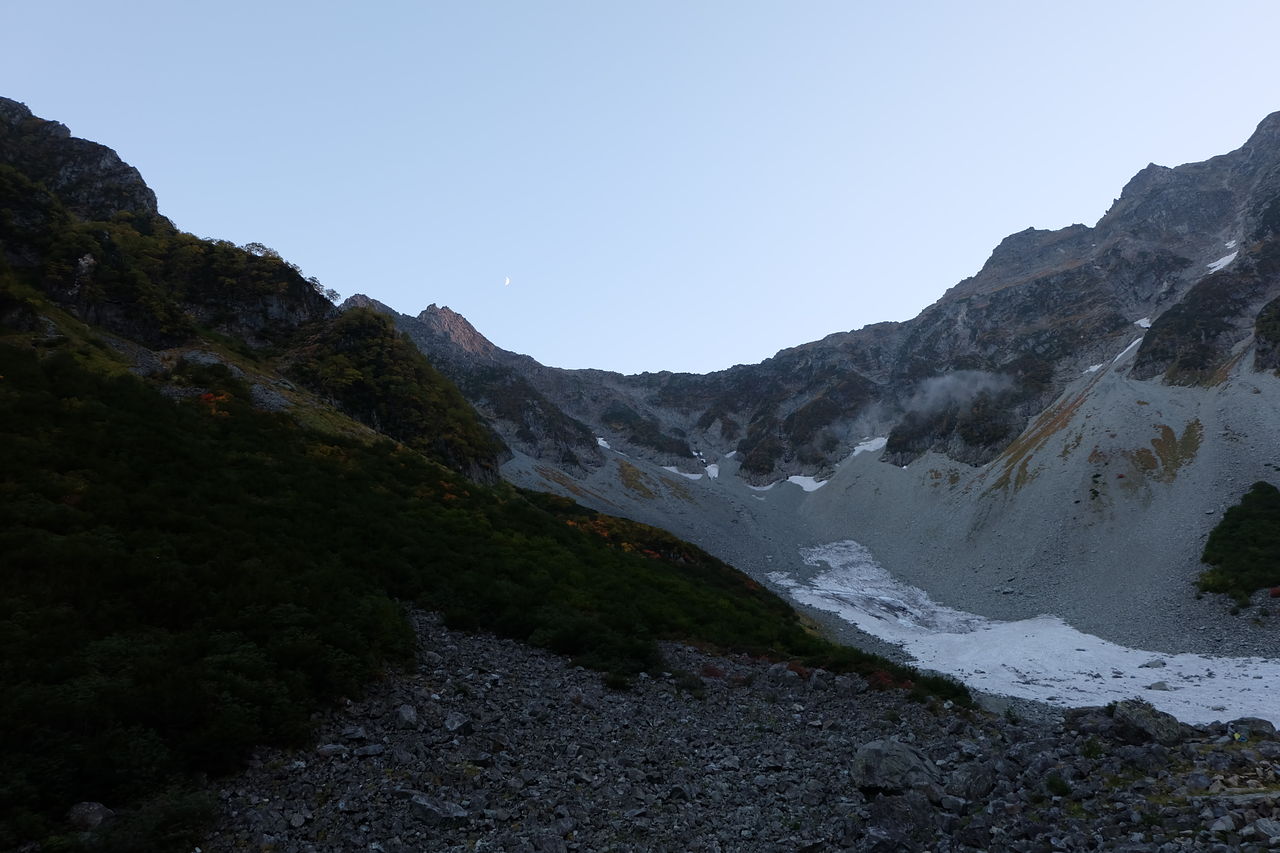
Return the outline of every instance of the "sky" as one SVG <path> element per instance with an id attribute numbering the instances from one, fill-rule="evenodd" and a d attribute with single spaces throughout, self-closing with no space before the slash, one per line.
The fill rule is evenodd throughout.
<path id="1" fill-rule="evenodd" d="M 427 0 L 177 3 L 6 0 L 0 94 L 115 150 L 142 173 L 175 225 L 198 236 L 266 244 L 343 296 L 362 292 L 410 315 L 433 303 L 459 311 L 496 344 L 558 367 L 705 372 L 766 359 L 781 349 L 881 321 L 907 321 L 981 266 L 1002 238 L 1023 229 L 1095 224 L 1139 168 L 1202 160 L 1240 146 L 1264 116 L 1280 108 L 1274 34 L 1280 26 L 1280 5 L 1265 0 L 1081 2 L 856 2 L 852 0 Z"/>

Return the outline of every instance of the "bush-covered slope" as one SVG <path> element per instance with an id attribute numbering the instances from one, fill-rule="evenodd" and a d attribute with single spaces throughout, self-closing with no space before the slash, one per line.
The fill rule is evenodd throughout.
<path id="1" fill-rule="evenodd" d="M 880 666 L 808 636 L 786 604 L 720 562 L 658 530 L 591 513 L 558 498 L 478 485 L 389 440 L 369 444 L 306 432 L 286 415 L 253 410 L 245 387 L 224 371 L 204 371 L 208 391 L 173 400 L 133 375 L 100 373 L 73 351 L 78 346 L 100 361 L 108 357 L 77 340 L 35 348 L 31 332 L 10 332 L 0 346 L 0 441 L 6 446 L 0 490 L 0 553 L 4 553 L 4 582 L 0 598 L 0 783 L 4 846 L 46 832 L 52 819 L 78 800 L 130 803 L 193 771 L 227 771 L 253 744 L 305 738 L 310 712 L 321 702 L 355 692 L 385 664 L 411 654 L 399 602 L 412 601 L 444 612 L 455 625 L 490 629 L 571 655 L 622 677 L 658 663 L 655 639 L 670 637 L 872 668 Z"/>
<path id="2" fill-rule="evenodd" d="M 358 691 L 387 665 L 409 660 L 413 650 L 403 611 L 407 603 L 440 611 L 455 625 L 494 631 L 573 656 L 619 683 L 659 662 L 657 640 L 670 638 L 889 674 L 878 681 L 903 683 L 913 672 L 812 637 L 785 603 L 726 565 L 656 529 L 591 513 L 567 501 L 466 478 L 492 474 L 500 447 L 462 398 L 383 318 L 363 310 L 337 316 L 316 282 L 259 244 L 242 247 L 183 234 L 147 207 L 113 208 L 115 171 L 99 175 L 55 134 L 39 134 L 44 149 L 9 159 L 26 170 L 0 166 L 0 759 L 0 849 L 43 837 L 53 850 L 73 844 L 62 817 L 76 801 L 102 801 L 122 813 L 101 849 L 191 849 L 186 833 L 202 809 L 182 788 L 195 774 L 233 770 L 254 745 L 305 740 L 315 709 Z M 75 204 L 43 168 L 69 157 L 78 174 Z M 254 384 L 290 389 L 267 411 L 254 407 Z M 301 394 L 278 376 L 285 368 L 347 413 Z M 102 202 L 111 220 L 86 221 Z M 354 429 L 353 416 L 388 437 Z"/>
<path id="3" fill-rule="evenodd" d="M 291 374 L 336 402 L 345 412 L 391 437 L 479 480 L 497 481 L 497 458 L 505 449 L 498 438 L 488 431 L 458 389 L 441 375 L 406 337 L 396 330 L 389 319 L 367 308 L 353 308 L 300 333 L 301 341 L 290 356 Z"/>
<path id="4" fill-rule="evenodd" d="M 1272 484 L 1260 481 L 1254 484 L 1237 505 L 1228 509 L 1207 540 L 1202 560 L 1212 567 L 1201 575 L 1200 586 L 1203 591 L 1230 594 L 1242 604 L 1247 604 L 1251 595 L 1260 588 L 1280 586 L 1280 491 Z"/>

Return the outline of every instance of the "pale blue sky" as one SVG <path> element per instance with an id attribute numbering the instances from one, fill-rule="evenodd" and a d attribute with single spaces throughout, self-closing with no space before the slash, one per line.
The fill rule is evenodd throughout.
<path id="1" fill-rule="evenodd" d="M 959 280 L 976 272 L 1002 237 L 1023 228 L 1095 223 L 1131 176 L 1149 162 L 1174 165 L 1233 150 L 1280 101 L 1275 33 L 1280 30 L 1280 5 L 1269 2 L 876 3 L 739 0 L 367 2 L 10 2 L 4 3 L 5 47 L 0 53 L 0 92 L 116 151 L 139 168 L 178 227 L 202 236 L 264 243 L 344 295 L 362 291 L 412 315 L 434 301 L 461 312 L 497 344 L 557 366 L 701 372 L 765 359 L 779 349 L 882 320 L 908 320 Z"/>

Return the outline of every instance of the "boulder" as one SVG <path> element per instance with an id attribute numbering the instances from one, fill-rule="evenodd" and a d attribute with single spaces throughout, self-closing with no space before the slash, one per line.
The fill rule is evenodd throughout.
<path id="1" fill-rule="evenodd" d="M 114 816 L 113 810 L 98 802 L 80 802 L 71 807 L 67 814 L 68 822 L 78 830 L 87 831 L 96 829 L 104 822 Z"/>
<path id="2" fill-rule="evenodd" d="M 1148 703 L 1136 698 L 1115 703 L 1112 715 L 1120 734 L 1126 739 L 1134 743 L 1156 742 L 1168 746 L 1176 744 L 1183 738 L 1184 730 L 1183 725 L 1172 715 L 1158 710 Z"/>
<path id="3" fill-rule="evenodd" d="M 915 788 L 923 788 L 939 784 L 942 780 L 941 773 L 931 760 L 915 747 L 894 740 L 882 739 L 863 744 L 855 753 L 852 764 L 851 777 L 854 785 L 863 790 L 872 789 L 880 791 L 902 791 Z"/>
<path id="4" fill-rule="evenodd" d="M 1253 717 L 1244 717 L 1231 721 L 1229 725 L 1231 730 L 1253 739 L 1263 739 L 1275 737 L 1276 727 L 1269 720 Z"/>

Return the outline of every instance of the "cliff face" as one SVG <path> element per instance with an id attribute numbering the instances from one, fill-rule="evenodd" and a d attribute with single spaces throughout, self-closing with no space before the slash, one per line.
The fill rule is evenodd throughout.
<path id="1" fill-rule="evenodd" d="M 250 347 L 278 346 L 296 327 L 331 315 L 334 307 L 294 267 L 273 253 L 257 252 L 222 241 L 205 241 L 180 232 L 157 211 L 156 197 L 137 171 L 106 146 L 71 136 L 67 126 L 35 116 L 21 103 L 0 97 L 0 202 L 7 214 L 0 223 L 0 245 L 5 261 L 21 274 L 33 277 L 47 294 L 82 319 L 150 346 L 169 347 L 190 339 L 202 328 L 243 339 Z"/>
<path id="2" fill-rule="evenodd" d="M 0 96 L 0 163 L 14 167 L 45 187 L 59 197 L 71 213 L 85 220 L 108 220 L 121 211 L 153 217 L 158 213 L 156 198 L 137 170 L 123 161 L 113 150 L 97 143 L 73 137 L 66 125 L 34 116 L 24 104 Z"/>

